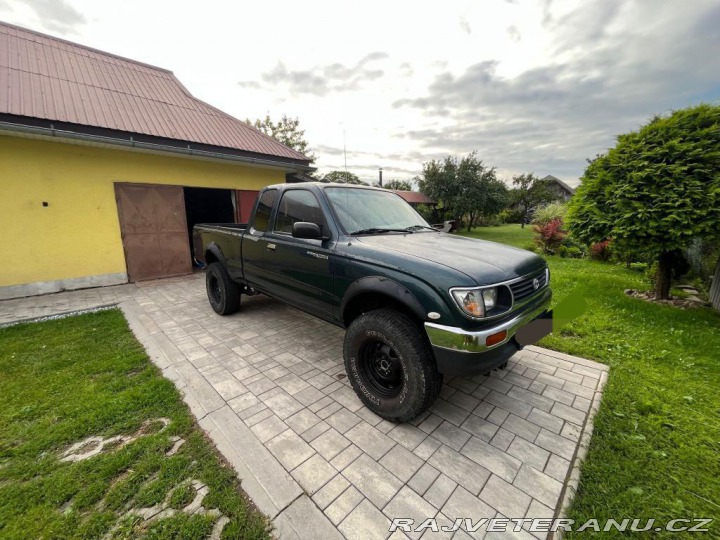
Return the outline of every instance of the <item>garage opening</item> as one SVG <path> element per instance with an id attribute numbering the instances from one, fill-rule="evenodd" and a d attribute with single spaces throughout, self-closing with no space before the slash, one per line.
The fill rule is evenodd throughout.
<path id="1" fill-rule="evenodd" d="M 198 223 L 232 223 L 236 222 L 235 195 L 234 190 L 226 189 L 184 187 L 185 208 L 188 237 L 188 242 L 192 251 L 194 248 L 192 238 L 193 226 Z M 196 254 L 192 253 L 193 261 Z"/>

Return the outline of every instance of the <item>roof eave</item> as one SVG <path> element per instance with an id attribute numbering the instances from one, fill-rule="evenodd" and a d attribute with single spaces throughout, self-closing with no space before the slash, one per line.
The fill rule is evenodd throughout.
<path id="1" fill-rule="evenodd" d="M 232 148 L 219 147 L 198 143 L 163 138 L 114 130 L 27 117 L 5 114 L 0 114 L 0 131 L 34 134 L 60 140 L 80 140 L 115 146 L 129 147 L 151 151 L 238 162 L 282 169 L 286 171 L 311 172 L 317 169 L 310 165 L 310 161 L 294 160 L 290 158 L 255 153 Z"/>

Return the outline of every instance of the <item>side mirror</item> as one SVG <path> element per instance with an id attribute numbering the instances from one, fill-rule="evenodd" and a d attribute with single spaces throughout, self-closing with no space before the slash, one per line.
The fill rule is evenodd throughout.
<path id="1" fill-rule="evenodd" d="M 309 239 L 322 239 L 322 234 L 320 228 L 316 223 L 306 222 L 297 222 L 293 224 L 292 231 L 292 236 L 296 238 Z"/>

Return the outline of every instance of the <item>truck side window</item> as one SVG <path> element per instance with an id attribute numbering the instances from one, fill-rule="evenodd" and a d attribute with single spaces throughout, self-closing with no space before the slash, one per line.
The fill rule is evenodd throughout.
<path id="1" fill-rule="evenodd" d="M 314 194 L 306 190 L 295 189 L 286 191 L 281 198 L 275 223 L 274 232 L 288 234 L 292 234 L 292 228 L 294 223 L 299 222 L 309 222 L 317 224 L 322 231 L 326 229 L 323 212 Z"/>
<path id="2" fill-rule="evenodd" d="M 268 230 L 271 213 L 277 194 L 277 190 L 274 189 L 265 191 L 259 200 L 252 227 L 259 232 L 264 232 Z"/>

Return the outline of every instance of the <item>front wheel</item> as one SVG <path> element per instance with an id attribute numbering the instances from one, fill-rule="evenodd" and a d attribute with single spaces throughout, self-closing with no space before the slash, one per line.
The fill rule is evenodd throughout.
<path id="1" fill-rule="evenodd" d="M 420 329 L 404 315 L 395 311 L 382 309 L 363 314 L 353 321 L 346 332 L 344 343 L 344 358 L 346 370 L 353 389 L 367 407 L 380 416 L 393 422 L 405 422 L 413 419 L 430 407 L 437 397 L 442 385 L 442 376 L 438 371 L 429 345 L 422 335 Z"/>
<path id="2" fill-rule="evenodd" d="M 213 262 L 208 267 L 206 275 L 206 286 L 208 299 L 214 311 L 221 315 L 227 315 L 233 313 L 239 309 L 241 292 L 239 285 L 232 280 L 227 271 L 219 262 Z"/>

